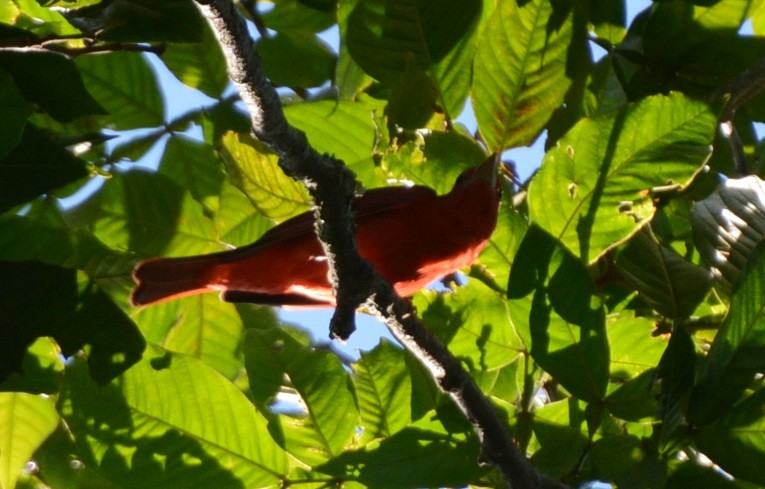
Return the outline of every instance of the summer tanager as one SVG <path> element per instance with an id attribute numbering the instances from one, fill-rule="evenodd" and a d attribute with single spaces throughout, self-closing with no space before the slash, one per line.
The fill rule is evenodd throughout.
<path id="1" fill-rule="evenodd" d="M 473 262 L 495 228 L 499 202 L 494 158 L 489 158 L 485 163 L 462 173 L 449 193 L 440 197 L 426 186 L 390 187 L 369 190 L 353 201 L 357 228 L 356 239 L 360 254 L 372 263 L 379 273 L 392 283 L 401 296 L 410 296 L 433 281 Z M 139 262 L 133 274 L 137 284 L 132 296 L 133 305 L 145 305 L 209 291 L 220 291 L 224 301 L 290 306 L 318 307 L 335 305 L 326 257 L 314 231 L 314 214 L 306 212 L 277 225 L 252 244 L 236 249 L 205 255 L 176 258 L 154 258 Z"/>

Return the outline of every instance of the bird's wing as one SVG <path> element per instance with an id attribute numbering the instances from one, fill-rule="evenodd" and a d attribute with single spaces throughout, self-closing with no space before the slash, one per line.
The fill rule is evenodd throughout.
<path id="1" fill-rule="evenodd" d="M 430 199 L 437 198 L 437 194 L 431 188 L 423 186 L 414 186 L 410 187 L 385 187 L 368 190 L 360 197 L 355 200 L 354 206 L 357 223 L 375 215 L 394 212 L 414 203 L 421 204 Z M 236 261 L 243 255 L 248 255 L 258 249 L 275 245 L 281 242 L 305 236 L 314 233 L 314 216 L 312 212 L 305 212 L 287 220 L 266 232 L 255 243 L 226 252 L 226 261 Z"/>

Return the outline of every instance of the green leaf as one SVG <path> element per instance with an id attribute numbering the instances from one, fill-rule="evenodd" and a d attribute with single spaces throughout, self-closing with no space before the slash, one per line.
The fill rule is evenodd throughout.
<path id="1" fill-rule="evenodd" d="M 21 393 L 0 393 L 0 487 L 15 488 L 17 480 L 26 463 L 31 459 L 34 452 L 54 430 L 59 422 L 59 417 L 52 399 L 36 395 Z"/>
<path id="2" fill-rule="evenodd" d="M 535 411 L 533 422 L 534 433 L 540 446 L 533 454 L 531 459 L 537 469 L 557 479 L 573 470 L 580 459 L 588 441 L 586 432 L 583 428 L 583 412 L 576 401 L 572 400 L 550 403 Z"/>
<path id="3" fill-rule="evenodd" d="M 260 213 L 276 221 L 281 221 L 307 210 L 311 202 L 303 185 L 286 176 L 277 165 L 278 158 L 263 145 L 248 135 L 229 133 L 223 137 L 222 143 L 232 184 L 241 190 Z"/>
<path id="4" fill-rule="evenodd" d="M 349 376 L 336 356 L 327 351 L 320 351 L 306 347 L 282 328 L 271 327 L 262 329 L 248 329 L 245 341 L 245 361 L 252 394 L 261 409 L 275 399 L 276 394 L 284 387 L 290 387 L 298 393 L 306 413 L 302 416 L 282 415 L 280 419 L 285 449 L 299 460 L 311 466 L 324 462 L 341 453 L 351 442 L 359 422 L 359 414 L 354 387 Z M 287 385 L 283 386 L 284 378 L 288 379 Z"/>
<path id="5" fill-rule="evenodd" d="M 193 4 L 184 0 L 165 0 L 158 2 L 151 0 L 107 0 L 91 6 L 75 9 L 68 9 L 63 12 L 70 23 L 85 32 L 101 31 L 98 36 L 99 40 L 142 42 L 195 42 L 201 39 L 204 22 L 200 14 Z"/>
<path id="6" fill-rule="evenodd" d="M 78 35 L 81 33 L 69 23 L 60 12 L 53 9 L 43 7 L 40 3 L 35 0 L 15 0 L 12 2 L 6 2 L 8 6 L 8 18 L 3 22 L 13 23 L 18 27 L 26 29 L 40 36 L 55 35 Z"/>
<path id="7" fill-rule="evenodd" d="M 607 317 L 607 327 L 611 360 L 610 373 L 611 377 L 627 380 L 641 374 L 657 365 L 667 346 L 667 339 L 660 336 L 653 336 L 651 332 L 655 326 L 655 321 L 644 317 L 636 317 L 628 310 L 621 313 L 611 314 Z"/>
<path id="8" fill-rule="evenodd" d="M 0 281 L 0 317 L 4 318 L 0 324 L 1 346 L 0 380 L 4 380 L 12 371 L 20 371 L 27 348 L 37 337 L 52 336 L 60 346 L 63 354 L 69 357 L 90 343 L 89 367 L 91 374 L 96 381 L 104 383 L 115 377 L 139 359 L 145 346 L 145 342 L 132 321 L 91 281 L 78 276 L 76 271 L 32 261 L 20 262 L 0 261 L 0 276 L 15 277 L 13 281 Z"/>
<path id="9" fill-rule="evenodd" d="M 690 460 L 683 463 L 668 477 L 664 489 L 680 488 L 702 487 L 706 489 L 743 489 L 752 487 L 739 479 L 735 480 L 731 480 L 727 474 L 723 474 L 717 467 L 709 467 L 700 465 L 696 460 Z"/>
<path id="10" fill-rule="evenodd" d="M 160 92 L 156 76 L 148 64 L 145 57 L 138 53 L 120 52 L 114 52 L 106 54 L 80 56 L 75 60 L 88 90 L 93 96 L 110 114 L 102 120 L 109 126 L 119 130 L 159 126 L 164 123 L 164 102 Z"/>
<path id="11" fill-rule="evenodd" d="M 20 143 L 0 160 L 0 213 L 7 211 L 15 206 L 26 202 L 44 193 L 49 192 L 87 176 L 89 171 L 86 163 L 52 140 L 41 130 L 28 123 L 24 128 Z"/>
<path id="12" fill-rule="evenodd" d="M 174 134 L 167 142 L 159 169 L 160 173 L 166 175 L 183 187 L 188 189 L 196 200 L 201 203 L 207 213 L 214 214 L 219 208 L 219 199 L 226 176 L 222 163 L 217 153 L 210 146 L 182 135 Z"/>
<path id="13" fill-rule="evenodd" d="M 688 332 L 683 327 L 674 327 L 667 348 L 659 363 L 656 375 L 661 384 L 661 392 L 658 405 L 658 417 L 662 423 L 660 430 L 661 441 L 666 443 L 679 426 L 685 422 L 685 415 L 694 381 L 696 360 L 695 349 L 693 342 Z"/>
<path id="14" fill-rule="evenodd" d="M 331 79 L 335 70 L 336 56 L 330 47 L 313 33 L 281 33 L 274 36 L 259 38 L 255 45 L 261 60 L 263 68 L 272 82 L 278 86 L 285 86 L 293 88 L 304 88 L 317 87 Z"/>
<path id="15" fill-rule="evenodd" d="M 711 274 L 705 269 L 688 262 L 669 248 L 659 243 L 649 226 L 644 226 L 642 230 L 632 237 L 628 245 L 619 255 L 616 261 L 616 266 L 629 285 L 635 289 L 648 306 L 671 319 L 687 318 L 704 298 L 711 287 Z"/>
<path id="16" fill-rule="evenodd" d="M 26 121 L 33 112 L 34 108 L 30 103 L 26 101 L 23 95 L 13 82 L 9 74 L 0 72 L 0 107 L 3 107 L 3 116 L 0 120 L 0 158 L 2 158 L 14 147 L 20 142 Z"/>
<path id="17" fill-rule="evenodd" d="M 514 209 L 507 201 L 503 199 L 497 220 L 498 226 L 479 256 L 479 261 L 486 269 L 493 279 L 492 287 L 506 290 L 512 264 L 528 227 L 528 223 L 523 215 Z M 471 270 L 471 276 L 476 276 Z"/>
<path id="18" fill-rule="evenodd" d="M 135 258 L 131 255 L 118 252 L 107 247 L 96 238 L 82 229 L 69 229 L 60 223 L 53 224 L 30 214 L 25 216 L 9 215 L 0 217 L 0 247 L 3 251 L 2 259 L 14 261 L 36 260 L 41 262 L 64 267 L 85 270 L 93 279 L 114 278 L 121 273 L 128 274 L 135 263 Z M 58 209 L 54 209 L 52 218 L 62 219 Z"/>
<path id="19" fill-rule="evenodd" d="M 369 444 L 364 448 L 354 451 L 346 451 L 327 463 L 314 468 L 315 471 L 343 479 L 356 481 L 367 487 L 389 488 L 432 487 L 463 487 L 482 473 L 477 463 L 479 447 L 477 442 L 473 439 L 466 441 L 461 437 L 409 427 L 383 440 L 378 444 Z"/>
<path id="20" fill-rule="evenodd" d="M 59 122 L 69 122 L 79 117 L 89 115 L 104 114 L 105 110 L 86 90 L 81 76 L 72 60 L 64 55 L 45 50 L 22 50 L 16 51 L 6 49 L 0 52 L 0 68 L 9 73 L 17 86 L 27 100 L 38 105 Z"/>
<path id="21" fill-rule="evenodd" d="M 626 32 L 626 0 L 607 0 L 605 1 L 590 3 L 588 6 L 589 10 L 588 15 L 590 22 L 594 29 L 595 34 L 600 38 L 605 39 L 614 44 L 619 43 L 623 38 Z"/>
<path id="22" fill-rule="evenodd" d="M 63 395 L 61 411 L 75 438 L 79 453 L 86 469 L 98 475 L 104 483 L 125 488 L 153 488 L 166 487 L 168 481 L 173 481 L 173 487 L 188 488 L 204 486 L 224 488 L 277 486 L 284 481 L 288 466 L 287 456 L 269 435 L 266 420 L 236 387 L 213 370 L 194 359 L 151 348 L 143 360 L 107 386 L 100 387 L 89 381 L 78 361 L 67 370 L 68 387 Z"/>
<path id="23" fill-rule="evenodd" d="M 665 61 L 678 61 L 701 41 L 707 40 L 711 34 L 736 33 L 750 14 L 749 12 L 757 2 L 749 0 L 730 0 L 714 2 L 688 2 L 674 0 L 657 4 L 653 6 L 647 20 L 643 37 L 646 54 L 652 58 Z"/>
<path id="24" fill-rule="evenodd" d="M 144 308 L 131 316 L 149 342 L 162 345 L 166 349 L 198 359 L 230 379 L 236 378 L 244 367 L 241 345 L 244 340 L 244 328 L 233 304 L 222 302 L 216 294 L 205 294 Z"/>
<path id="25" fill-rule="evenodd" d="M 360 97 L 357 102 L 341 101 L 320 101 L 290 105 L 285 108 L 285 115 L 290 124 L 305 132 L 311 145 L 319 152 L 334 155 L 352 168 L 358 173 L 365 174 L 360 168 L 360 164 L 369 164 L 377 141 L 378 128 L 375 123 L 375 118 L 383 114 L 384 103 L 368 97 Z M 362 183 L 369 183 L 362 179 Z"/>
<path id="26" fill-rule="evenodd" d="M 727 411 L 742 395 L 754 378 L 765 366 L 765 261 L 761 246 L 757 251 L 756 259 L 732 296 L 728 315 L 716 335 L 708 355 L 702 367 L 697 385 L 693 393 L 688 415 L 689 423 L 697 425 L 706 424 Z"/>
<path id="27" fill-rule="evenodd" d="M 722 469 L 736 478 L 745 480 L 758 485 L 765 485 L 765 476 L 754 461 L 762 460 L 765 455 L 765 418 L 762 414 L 765 407 L 765 389 L 760 389 L 727 412 L 713 423 L 700 429 L 695 438 L 697 444 L 700 450 Z"/>
<path id="28" fill-rule="evenodd" d="M 415 184 L 429 186 L 441 195 L 448 193 L 453 187 L 460 174 L 469 168 L 477 166 L 487 158 L 483 148 L 473 139 L 455 132 L 431 132 L 415 142 L 411 142 L 399 148 L 398 152 L 386 155 L 382 165 L 390 177 L 406 180 Z"/>
<path id="29" fill-rule="evenodd" d="M 426 324 L 449 348 L 452 353 L 463 361 L 470 371 L 484 371 L 497 369 L 519 360 L 525 350 L 525 346 L 515 329 L 516 325 L 510 320 L 507 303 L 499 296 L 477 282 L 471 281 L 466 285 L 458 288 L 451 294 L 445 294 L 434 291 L 424 291 L 416 295 L 413 302 L 420 313 L 420 317 Z"/>
<path id="30" fill-rule="evenodd" d="M 532 226 L 524 237 L 512 266 L 508 288 L 510 316 L 525 344 L 531 345 L 530 352 L 535 362 L 573 395 L 584 401 L 600 400 L 605 396 L 609 371 L 609 350 L 605 324 L 605 313 L 588 272 L 582 263 L 537 226 Z"/>
<path id="31" fill-rule="evenodd" d="M 359 93 L 373 82 L 372 78 L 364 72 L 362 68 L 355 62 L 350 53 L 346 41 L 347 37 L 349 17 L 360 0 L 349 0 L 341 2 L 338 6 L 338 24 L 340 32 L 340 44 L 336 69 L 334 84 L 338 91 L 338 98 L 341 100 L 354 100 Z"/>
<path id="32" fill-rule="evenodd" d="M 221 241 L 232 246 L 243 246 L 254 242 L 273 226 L 273 221 L 267 218 L 256 209 L 242 191 L 230 184 L 225 183 L 221 192 L 219 209 L 214 218 L 214 222 Z"/>
<path id="33" fill-rule="evenodd" d="M 46 336 L 34 341 L 27 351 L 23 359 L 21 371 L 12 373 L 4 382 L 0 383 L 0 392 L 26 392 L 32 394 L 54 394 L 59 392 L 63 378 L 63 371 L 64 365 L 59 349 L 54 341 Z"/>
<path id="34" fill-rule="evenodd" d="M 331 27 L 335 21 L 333 13 L 328 9 L 317 9 L 317 5 L 310 5 L 308 0 L 281 0 L 275 3 L 274 8 L 262 14 L 263 20 L 267 27 L 280 33 L 285 32 L 301 32 L 315 34 L 323 31 Z M 321 3 L 326 4 L 330 2 L 323 0 L 310 0 L 310 3 L 316 4 Z"/>
<path id="35" fill-rule="evenodd" d="M 385 112 L 390 124 L 395 125 L 406 130 L 415 130 L 426 126 L 435 113 L 438 96 L 437 88 L 429 75 L 418 67 L 408 64 L 406 70 L 390 84 L 389 102 Z"/>
<path id="36" fill-rule="evenodd" d="M 353 365 L 355 386 L 360 410 L 363 430 L 360 441 L 362 444 L 377 438 L 386 438 L 405 428 L 412 418 L 410 402 L 412 385 L 411 378 L 405 360 L 405 352 L 383 338 L 375 349 L 367 353 L 362 352 L 360 360 Z"/>
<path id="37" fill-rule="evenodd" d="M 495 8 L 478 44 L 475 59 L 471 98 L 480 132 L 491 152 L 531 144 L 541 131 L 555 109 L 560 106 L 571 83 L 571 74 L 567 72 L 568 64 L 576 61 L 567 57 L 570 48 L 584 42 L 583 33 L 574 28 L 573 11 L 569 4 L 550 2 L 546 0 L 532 0 L 521 3 L 513 1 L 502 2 Z"/>
<path id="38" fill-rule="evenodd" d="M 651 219 L 655 212 L 650 193 L 653 188 L 670 184 L 685 186 L 708 158 L 717 120 L 707 105 L 674 92 L 668 96 L 652 96 L 632 105 L 592 118 L 581 119 L 546 155 L 541 169 L 532 182 L 528 195 L 530 218 L 558 239 L 572 252 L 586 263 L 592 263 L 605 252 L 628 238 Z"/>
<path id="39" fill-rule="evenodd" d="M 429 0 L 421 2 L 410 0 L 360 0 L 348 18 L 347 40 L 349 52 L 365 72 L 386 84 L 392 85 L 409 70 L 427 72 L 432 80 L 448 116 L 457 117 L 467 94 L 467 83 L 470 77 L 470 64 L 474 47 L 474 37 L 482 3 L 477 0 L 450 2 L 446 0 Z"/>
<path id="40" fill-rule="evenodd" d="M 229 80 L 227 73 L 225 59 L 211 29 L 206 25 L 201 28 L 202 32 L 202 39 L 193 43 L 174 43 L 167 46 L 160 59 L 177 78 L 186 85 L 199 90 L 213 98 L 219 98 L 228 85 Z"/>
<path id="41" fill-rule="evenodd" d="M 648 369 L 627 381 L 608 394 L 605 401 L 605 405 L 609 412 L 619 419 L 636 422 L 640 422 L 647 419 L 653 420 L 656 415 L 658 407 L 656 399 L 655 387 L 657 378 L 655 369 Z"/>
<path id="42" fill-rule="evenodd" d="M 129 251 L 145 256 L 171 255 L 182 256 L 220 251 L 223 247 L 215 238 L 215 231 L 211 221 L 204 214 L 201 205 L 186 191 L 164 175 L 135 170 L 123 173 L 114 173 L 99 192 L 68 213 L 67 220 L 73 224 L 86 227 L 99 239 L 112 249 Z"/>

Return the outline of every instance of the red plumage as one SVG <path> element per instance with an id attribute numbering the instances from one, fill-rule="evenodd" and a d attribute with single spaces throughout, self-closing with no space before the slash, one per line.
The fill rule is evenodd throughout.
<path id="1" fill-rule="evenodd" d="M 473 262 L 495 228 L 499 201 L 493 157 L 484 164 L 463 173 L 448 194 L 439 197 L 432 189 L 423 186 L 378 188 L 368 191 L 354 201 L 357 229 L 356 239 L 360 254 L 372 263 L 382 276 L 390 281 L 401 296 L 410 296 L 431 282 Z M 221 291 L 222 298 L 227 301 L 292 306 L 334 306 L 334 300 L 326 258 L 313 229 L 314 215 L 307 211 L 282 223 L 267 232 L 255 243 L 236 249 L 212 254 L 178 258 L 154 258 L 140 262 L 133 272 L 137 285 L 132 295 L 133 305 L 144 305 L 209 291 Z"/>

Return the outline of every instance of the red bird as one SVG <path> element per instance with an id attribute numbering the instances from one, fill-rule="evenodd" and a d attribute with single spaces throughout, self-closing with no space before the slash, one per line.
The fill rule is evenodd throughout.
<path id="1" fill-rule="evenodd" d="M 426 186 L 390 187 L 369 190 L 354 201 L 358 248 L 361 255 L 372 263 L 381 275 L 391 282 L 402 297 L 410 296 L 433 281 L 473 262 L 495 229 L 499 204 L 495 160 L 492 156 L 483 164 L 462 173 L 449 193 L 440 197 Z M 154 258 L 139 262 L 133 273 L 137 285 L 132 294 L 133 305 L 145 305 L 209 291 L 221 291 L 222 300 L 233 302 L 247 302 L 272 305 L 321 307 L 335 305 L 326 257 L 314 231 L 314 213 L 306 212 L 277 225 L 252 244 L 236 249 L 212 254 L 178 258 Z"/>

